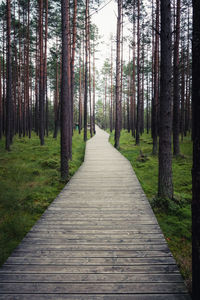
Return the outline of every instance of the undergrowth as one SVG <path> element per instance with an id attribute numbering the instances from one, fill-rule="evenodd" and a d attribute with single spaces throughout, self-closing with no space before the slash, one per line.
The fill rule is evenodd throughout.
<path id="1" fill-rule="evenodd" d="M 18 244 L 49 205 L 62 189 L 66 183 L 61 180 L 60 175 L 60 138 L 53 139 L 52 135 L 45 139 L 45 146 L 40 146 L 39 138 L 33 133 L 31 140 L 28 137 L 22 138 L 15 137 L 10 153 L 5 150 L 5 140 L 0 141 L 0 265 L 4 262 Z M 83 136 L 74 131 L 73 142 L 73 147 L 72 160 L 69 164 L 69 178 L 74 174 L 81 164 L 84 158 L 85 148 L 85 144 L 83 141 Z"/>
<path id="2" fill-rule="evenodd" d="M 192 145 L 190 136 L 185 137 L 182 143 L 180 143 L 181 155 L 173 158 L 173 174 L 174 196 L 173 200 L 157 198 L 158 172 L 158 157 L 152 154 L 152 142 L 151 135 L 143 134 L 140 139 L 140 145 L 136 147 L 135 141 L 131 134 L 124 130 L 121 130 L 120 145 L 118 150 L 130 161 L 144 191 L 148 198 L 158 220 L 160 226 L 168 243 L 169 247 L 175 258 L 188 287 L 189 291 L 191 292 L 192 271 L 191 266 L 191 210 L 192 188 L 191 170 L 192 166 Z M 110 136 L 110 141 L 114 146 L 114 132 Z"/>

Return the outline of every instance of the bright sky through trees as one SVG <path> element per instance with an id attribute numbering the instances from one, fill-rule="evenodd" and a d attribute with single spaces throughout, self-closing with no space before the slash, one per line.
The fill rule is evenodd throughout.
<path id="1" fill-rule="evenodd" d="M 117 15 L 117 3 L 113 0 L 111 2 L 107 1 L 104 1 L 100 7 L 99 11 L 98 12 L 93 14 L 91 18 L 92 23 L 96 24 L 98 28 L 99 32 L 99 34 L 101 37 L 99 45 L 95 54 L 96 56 L 96 61 L 97 69 L 100 70 L 103 65 L 106 58 L 110 58 L 110 54 L 111 36 L 113 36 L 113 49 L 115 49 L 116 45 L 116 37 Z M 128 36 L 128 27 L 130 27 L 130 23 L 128 21 L 125 17 L 124 36 Z M 128 54 L 127 50 L 128 48 L 125 42 L 124 45 L 124 49 Z M 125 60 L 129 59 L 126 55 Z"/>

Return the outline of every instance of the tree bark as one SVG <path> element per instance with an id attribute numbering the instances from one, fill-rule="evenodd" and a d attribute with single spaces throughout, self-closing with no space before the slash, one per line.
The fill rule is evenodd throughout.
<path id="1" fill-rule="evenodd" d="M 59 119 L 59 82 L 58 65 L 58 56 L 56 52 L 56 86 L 55 90 L 54 105 L 54 131 L 53 138 L 57 138 L 58 129 Z M 57 39 L 56 41 L 56 49 L 57 47 Z"/>
<path id="2" fill-rule="evenodd" d="M 39 0 L 39 44 L 40 60 L 40 64 L 39 87 L 39 130 L 40 144 L 43 145 L 44 145 L 44 69 L 43 50 L 43 0 Z"/>
<path id="3" fill-rule="evenodd" d="M 154 58 L 154 83 L 153 85 L 154 89 L 152 101 L 152 132 L 153 144 L 153 148 L 152 152 L 154 156 L 155 155 L 157 154 L 157 148 L 158 124 L 158 105 L 159 89 L 158 85 L 159 77 L 159 0 L 156 0 L 156 24 L 155 39 Z"/>
<path id="4" fill-rule="evenodd" d="M 12 73 L 11 54 L 11 1 L 9 0 L 7 0 L 7 88 L 6 107 L 6 150 L 9 151 L 10 151 L 11 136 L 11 119 L 12 99 Z"/>
<path id="5" fill-rule="evenodd" d="M 82 70 L 81 65 L 81 46 L 80 48 L 79 63 L 79 134 L 81 133 L 82 127 L 82 78 L 81 74 Z"/>
<path id="6" fill-rule="evenodd" d="M 85 33 L 86 37 L 85 50 L 85 84 L 84 101 L 84 141 L 87 141 L 87 113 L 88 95 L 88 49 L 89 43 L 88 28 L 89 24 L 88 26 L 89 20 L 88 21 L 89 11 L 89 0 L 86 0 L 85 18 Z"/>
<path id="7" fill-rule="evenodd" d="M 49 132 L 48 125 L 48 117 L 49 119 L 48 110 L 48 105 L 47 84 L 47 48 L 48 30 L 48 0 L 45 0 L 45 9 L 46 7 L 45 16 L 45 39 L 44 56 L 44 100 L 46 107 L 45 105 L 46 110 L 45 117 L 45 126 L 46 136 L 48 136 L 48 130 Z"/>
<path id="8" fill-rule="evenodd" d="M 1 79 L 2 81 L 1 74 L 1 59 L 0 62 L 0 140 L 2 137 L 2 123 L 3 119 L 2 116 L 3 118 L 2 107 L 2 90 Z"/>
<path id="9" fill-rule="evenodd" d="M 112 134 L 113 126 L 113 58 L 112 51 L 113 53 L 112 44 L 112 39 L 111 42 L 111 62 L 110 77 L 110 131 Z"/>
<path id="10" fill-rule="evenodd" d="M 122 5 L 121 0 L 118 0 L 118 7 L 117 26 L 117 40 L 116 67 L 116 113 L 115 132 L 115 145 L 114 143 L 115 148 L 118 148 L 119 146 L 120 134 L 120 51 L 121 33 L 121 17 Z"/>
<path id="11" fill-rule="evenodd" d="M 185 104 L 185 63 L 184 54 L 184 50 L 182 47 L 182 52 L 181 57 L 182 55 L 181 72 L 181 112 L 180 125 L 181 135 L 181 139 L 183 142 L 184 130 L 184 126 L 185 122 L 184 118 Z"/>
<path id="12" fill-rule="evenodd" d="M 93 131 L 94 135 L 96 133 L 95 126 L 95 44 L 93 47 Z"/>
<path id="13" fill-rule="evenodd" d="M 74 85 L 75 77 L 74 68 L 75 56 L 76 44 L 77 26 L 77 20 L 76 22 L 77 14 L 77 0 L 74 0 L 73 3 L 73 33 L 72 48 L 71 65 L 71 108 L 72 126 L 72 135 L 73 133 L 73 120 L 74 102 Z"/>
<path id="14" fill-rule="evenodd" d="M 200 299 L 200 286 L 199 282 L 200 274 L 200 37 L 200 4 L 199 0 L 193 0 L 193 43 L 192 54 L 193 58 L 192 69 L 192 97 L 193 125 L 192 129 L 193 141 L 193 156 L 192 179 L 192 279 L 192 299 L 196 300 Z"/>
<path id="15" fill-rule="evenodd" d="M 173 96 L 173 154 L 176 156 L 180 154 L 179 138 L 180 126 L 180 107 L 179 109 L 180 103 L 180 99 L 179 78 L 179 51 L 180 31 L 180 0 L 177 0 L 177 4 L 176 25 L 176 34 L 174 46 L 174 67 L 173 71 L 174 83 L 173 89 L 174 87 Z"/>
<path id="16" fill-rule="evenodd" d="M 140 0 L 138 0 L 138 9 L 137 32 L 137 87 L 137 112 L 136 129 L 136 145 L 139 145 L 140 141 L 140 132 L 141 114 L 141 105 L 140 92 L 141 94 L 140 85 Z"/>
<path id="17" fill-rule="evenodd" d="M 89 41 L 89 101 L 90 117 L 90 135 L 92 138 L 93 134 L 93 130 L 92 125 L 93 127 L 92 116 L 92 91 L 91 78 L 92 80 L 91 73 L 91 48 L 90 39 Z"/>
<path id="18" fill-rule="evenodd" d="M 61 175 L 62 179 L 66 180 L 68 176 L 69 170 L 68 159 L 69 161 L 69 136 L 71 128 L 69 123 L 70 123 L 69 115 L 71 112 L 69 102 L 70 104 L 71 99 L 69 96 L 69 75 L 70 77 L 69 68 L 69 60 L 68 62 L 69 57 L 68 53 L 69 49 L 68 43 L 69 41 L 68 37 L 69 31 L 69 24 L 68 20 L 69 14 L 69 0 L 61 0 L 62 26 L 62 66 L 61 89 Z"/>
<path id="19" fill-rule="evenodd" d="M 132 58 L 133 62 L 133 66 L 132 83 L 132 91 L 131 102 L 130 113 L 131 117 L 130 120 L 130 124 L 132 135 L 133 136 L 135 137 L 135 133 L 136 117 L 136 104 L 135 106 L 136 101 L 136 97 L 135 82 L 135 25 L 136 25 L 134 16 L 135 10 L 135 0 L 134 0 L 133 7 L 133 56 Z"/>
<path id="20" fill-rule="evenodd" d="M 158 196 L 162 198 L 173 198 L 172 170 L 171 136 L 171 122 L 172 124 L 171 115 L 171 102 L 172 98 L 171 94 L 172 90 L 172 52 L 171 29 L 171 11 L 170 0 L 161 0 L 161 67 L 160 90 L 160 112 L 159 135 L 160 133 L 159 142 L 159 165 L 158 188 Z"/>

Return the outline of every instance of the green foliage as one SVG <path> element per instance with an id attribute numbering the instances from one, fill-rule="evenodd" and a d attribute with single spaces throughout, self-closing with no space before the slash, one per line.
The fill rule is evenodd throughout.
<path id="1" fill-rule="evenodd" d="M 141 137 L 140 142 L 140 146 L 135 146 L 135 141 L 131 134 L 124 130 L 121 131 L 120 146 L 119 151 L 130 161 L 143 189 L 146 194 L 155 213 L 162 230 L 170 248 L 178 264 L 189 289 L 191 292 L 191 209 L 192 187 L 191 171 L 192 165 L 192 144 L 190 136 L 185 137 L 183 142 L 180 145 L 182 155 L 173 158 L 173 172 L 174 198 L 173 200 L 167 199 L 161 199 L 157 197 L 158 175 L 158 157 L 152 155 L 152 140 L 150 135 L 144 134 Z M 114 131 L 110 136 L 110 141 L 114 146 Z"/>
<path id="2" fill-rule="evenodd" d="M 16 136 L 12 147 L 12 151 L 8 152 L 4 150 L 4 140 L 0 141 L 0 264 L 2 264 L 44 211 L 55 198 L 62 189 L 66 183 L 60 180 L 60 139 L 53 139 L 51 133 L 48 138 L 45 138 L 45 146 L 40 146 L 39 138 L 33 133 L 31 140 L 26 137 L 20 139 Z M 84 158 L 85 146 L 82 135 L 79 135 L 78 132 L 74 132 L 73 141 L 73 158 L 69 165 L 69 175 L 72 176 L 80 166 Z"/>

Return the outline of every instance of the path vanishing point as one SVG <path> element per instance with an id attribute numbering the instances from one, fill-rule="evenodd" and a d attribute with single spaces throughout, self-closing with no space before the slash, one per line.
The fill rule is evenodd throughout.
<path id="1" fill-rule="evenodd" d="M 182 278 L 147 199 L 127 159 L 122 156 L 108 141 L 109 135 L 97 127 L 97 134 L 87 142 L 85 160 L 81 167 L 12 254 L 0 270 L 0 299 L 13 300 L 26 300 L 44 299 L 48 300 L 77 299 L 104 299 L 115 300 L 124 299 L 153 300 L 161 299 L 170 300 L 174 299 L 181 300 L 190 299 Z"/>

